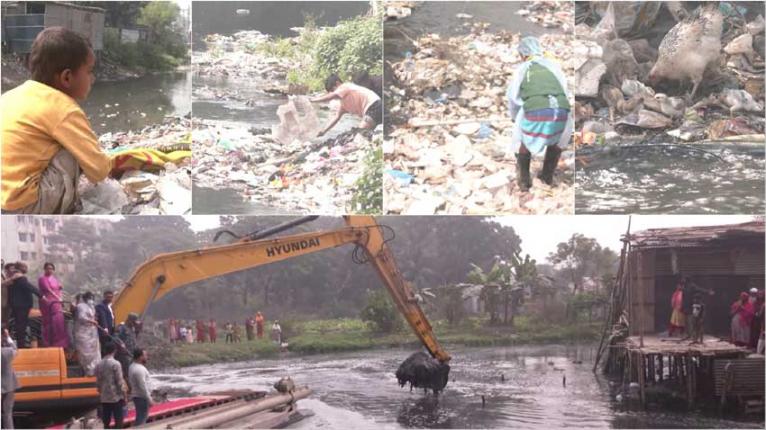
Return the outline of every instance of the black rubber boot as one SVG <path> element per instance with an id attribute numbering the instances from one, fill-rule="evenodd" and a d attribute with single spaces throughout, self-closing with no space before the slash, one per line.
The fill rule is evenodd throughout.
<path id="1" fill-rule="evenodd" d="M 531 153 L 517 153 L 517 183 L 520 189 L 525 192 L 531 188 L 532 184 L 530 176 L 530 169 Z"/>
<path id="2" fill-rule="evenodd" d="M 538 178 L 549 186 L 553 186 L 553 175 L 558 163 L 562 151 L 557 145 L 547 146 L 546 150 L 543 167 L 542 171 L 538 174 Z"/>

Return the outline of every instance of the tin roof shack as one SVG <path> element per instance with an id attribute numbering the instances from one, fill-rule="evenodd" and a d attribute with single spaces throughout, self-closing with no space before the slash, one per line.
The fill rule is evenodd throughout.
<path id="1" fill-rule="evenodd" d="M 640 404 L 645 407 L 648 399 L 668 390 L 680 393 L 690 408 L 700 401 L 707 402 L 718 400 L 715 405 L 723 405 L 728 398 L 733 398 L 746 410 L 753 401 L 762 411 L 764 391 L 764 355 L 750 355 L 747 348 L 736 346 L 728 342 L 730 321 L 729 306 L 745 290 L 752 287 L 764 288 L 764 221 L 755 221 L 741 224 L 716 226 L 652 229 L 626 235 L 623 239 L 624 246 L 618 279 L 612 291 L 612 307 L 597 358 L 596 366 L 604 348 L 607 352 L 606 372 L 620 372 L 625 383 L 637 383 Z M 679 275 L 691 278 L 694 283 L 714 293 L 705 297 L 704 333 L 722 337 L 705 336 L 701 342 L 658 334 L 666 329 L 670 316 L 670 298 Z"/>
<path id="2" fill-rule="evenodd" d="M 103 49 L 104 20 L 105 9 L 69 3 L 48 1 L 26 2 L 2 2 L 2 38 L 6 47 L 12 52 L 19 54 L 25 54 L 30 52 L 32 43 L 37 35 L 45 28 L 56 26 L 65 27 L 83 35 L 90 40 L 93 50 L 97 52 Z"/>
<path id="3" fill-rule="evenodd" d="M 698 227 L 651 229 L 629 235 L 629 274 L 626 284 L 629 314 L 629 331 L 631 335 L 660 333 L 666 330 L 672 311 L 670 302 L 679 276 L 689 277 L 697 285 L 714 293 L 703 297 L 705 306 L 704 333 L 728 338 L 730 326 L 729 306 L 738 298 L 740 293 L 754 287 L 764 289 L 764 221 L 756 221 L 742 224 Z"/>

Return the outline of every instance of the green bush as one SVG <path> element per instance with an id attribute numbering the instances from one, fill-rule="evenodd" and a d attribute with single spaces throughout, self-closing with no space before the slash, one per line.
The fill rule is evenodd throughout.
<path id="1" fill-rule="evenodd" d="M 361 312 L 360 317 L 372 330 L 382 333 L 391 333 L 398 330 L 402 327 L 402 322 L 398 310 L 392 302 L 386 291 L 377 290 L 369 293 L 367 304 Z"/>
<path id="2" fill-rule="evenodd" d="M 174 4 L 164 4 L 170 2 L 154 2 L 143 6 L 137 23 L 148 26 L 151 37 L 151 43 L 140 41 L 136 43 L 122 43 L 119 34 L 119 30 L 115 28 L 106 28 L 104 32 L 104 46 L 103 55 L 108 62 L 131 69 L 141 69 L 157 71 L 169 71 L 188 61 L 188 47 L 184 39 L 183 33 L 176 31 L 173 24 L 178 16 L 178 7 Z"/>
<path id="3" fill-rule="evenodd" d="M 356 74 L 365 71 L 372 75 L 382 75 L 382 47 L 383 37 L 381 21 L 376 17 L 360 17 L 351 20 L 343 21 L 334 27 L 328 29 L 319 35 L 314 52 L 314 63 L 315 73 L 323 79 L 333 73 L 337 73 L 343 80 L 349 80 Z"/>
<path id="4" fill-rule="evenodd" d="M 249 45 L 244 48 L 250 53 L 260 53 L 260 54 L 272 57 L 289 58 L 294 58 L 297 53 L 296 48 L 297 44 L 294 43 L 294 39 L 288 38 L 276 38 L 274 41 L 270 40 L 265 42 Z"/>
<path id="5" fill-rule="evenodd" d="M 308 16 L 300 36 L 293 38 L 278 38 L 247 47 L 248 52 L 257 52 L 268 56 L 291 59 L 299 63 L 300 67 L 290 70 L 287 76 L 288 83 L 305 85 L 312 91 L 324 91 L 324 81 L 331 73 L 336 73 L 345 81 L 350 81 L 356 73 L 367 72 L 372 75 L 382 75 L 382 28 L 380 18 L 368 17 L 360 17 L 338 23 L 336 26 L 319 32 L 313 18 Z"/>
<path id="6" fill-rule="evenodd" d="M 383 200 L 382 189 L 383 158 L 381 144 L 377 144 L 369 149 L 365 157 L 365 165 L 363 175 L 355 182 L 355 190 L 351 200 L 351 212 L 359 214 L 378 214 L 382 212 L 382 204 Z"/>

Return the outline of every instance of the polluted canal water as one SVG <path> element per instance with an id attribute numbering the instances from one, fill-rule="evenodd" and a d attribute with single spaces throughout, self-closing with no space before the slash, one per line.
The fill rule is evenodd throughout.
<path id="1" fill-rule="evenodd" d="M 594 346 L 545 346 L 490 348 L 449 348 L 452 355 L 450 378 L 445 390 L 438 398 L 419 390 L 398 387 L 394 373 L 401 360 L 413 351 L 392 349 L 279 359 L 260 359 L 256 361 L 192 367 L 171 371 L 152 373 L 157 388 L 174 396 L 246 388 L 268 390 L 276 380 L 289 375 L 299 385 L 308 385 L 316 394 L 300 402 L 299 408 L 315 413 L 290 428 L 531 428 L 644 428 L 648 427 L 663 428 L 677 427 L 696 428 L 762 428 L 762 423 L 723 419 L 693 411 L 639 411 L 616 400 L 617 389 L 608 379 L 592 372 Z"/>
<path id="2" fill-rule="evenodd" d="M 191 112 L 191 72 L 180 72 L 155 74 L 121 81 L 98 81 L 94 84 L 86 101 L 82 105 L 91 122 L 92 127 L 97 134 L 119 131 L 137 131 L 146 126 L 162 123 L 165 115 L 184 116 Z M 114 97 L 117 93 L 121 97 Z"/>
<path id="3" fill-rule="evenodd" d="M 706 144 L 702 145 L 682 144 L 680 145 L 613 146 L 606 148 L 578 148 L 576 172 L 577 177 L 576 208 L 577 213 L 674 213 L 701 214 L 730 213 L 755 214 L 764 212 L 764 144 L 754 145 Z"/>

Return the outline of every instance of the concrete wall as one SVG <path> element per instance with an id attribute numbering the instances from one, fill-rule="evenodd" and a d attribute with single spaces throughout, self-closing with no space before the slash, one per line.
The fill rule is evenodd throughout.
<path id="1" fill-rule="evenodd" d="M 92 8 L 83 8 L 73 7 L 56 3 L 46 3 L 45 27 L 58 26 L 63 26 L 79 33 L 89 38 L 94 50 L 97 51 L 103 49 L 104 18 L 104 12 L 95 10 Z"/>

